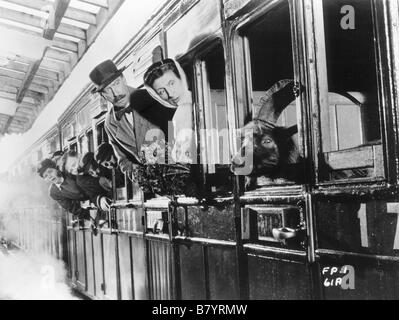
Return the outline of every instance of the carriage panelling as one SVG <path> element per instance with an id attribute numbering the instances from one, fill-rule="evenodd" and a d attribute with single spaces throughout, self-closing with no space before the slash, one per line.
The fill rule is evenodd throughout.
<path id="1" fill-rule="evenodd" d="M 304 300 L 311 299 L 310 273 L 305 263 L 298 263 L 281 259 L 271 259 L 270 257 L 248 254 L 249 284 L 249 299 L 254 300 L 258 299 L 271 300 Z"/>
<path id="2" fill-rule="evenodd" d="M 97 298 L 103 298 L 104 296 L 103 284 L 104 284 L 103 262 L 103 258 L 102 239 L 101 235 L 96 235 L 98 236 L 93 237 L 93 246 L 94 268 L 95 290 L 96 299 Z"/>
<path id="3" fill-rule="evenodd" d="M 84 231 L 85 233 L 85 241 L 86 263 L 86 277 L 87 281 L 86 286 L 86 291 L 87 291 L 89 295 L 94 296 L 95 294 L 95 285 L 94 270 L 93 249 L 93 235 L 91 231 Z"/>
<path id="4" fill-rule="evenodd" d="M 204 264 L 203 247 L 197 244 L 183 244 L 179 246 L 179 255 L 181 286 L 181 298 L 184 300 L 204 300 L 206 297 L 206 289 Z"/>
<path id="5" fill-rule="evenodd" d="M 85 258 L 86 260 L 85 247 L 85 238 L 84 231 L 77 231 L 76 233 L 75 231 L 76 243 L 76 247 L 77 269 L 77 283 L 79 287 L 83 290 L 85 290 L 86 286 L 86 265 Z"/>
<path id="6" fill-rule="evenodd" d="M 118 239 L 118 245 L 119 251 L 118 253 L 119 257 L 120 275 L 120 279 L 123 279 L 120 284 L 121 288 L 121 300 L 131 300 L 135 297 L 133 296 L 132 279 L 132 267 L 131 258 L 136 259 L 136 257 L 132 257 L 131 254 L 130 238 L 125 235 L 121 235 Z"/>
<path id="7" fill-rule="evenodd" d="M 116 244 L 116 236 L 107 234 L 102 234 L 103 242 L 102 240 L 103 246 L 104 279 L 105 287 L 105 294 L 106 298 L 114 300 L 118 299 L 117 269 Z"/>
<path id="8" fill-rule="evenodd" d="M 135 300 L 145 300 L 149 298 L 147 279 L 148 276 L 147 271 L 146 250 L 144 237 L 140 236 L 136 236 L 132 235 L 131 238 L 131 246 L 132 250 L 131 253 L 133 270 L 134 290 L 134 296 Z"/>
<path id="9" fill-rule="evenodd" d="M 68 230 L 68 257 L 68 261 L 70 280 L 71 278 L 72 283 L 76 283 L 76 259 L 75 240 L 75 234 L 74 230 Z"/>
<path id="10" fill-rule="evenodd" d="M 348 201 L 332 201 L 319 201 L 315 203 L 316 221 L 316 227 L 318 234 L 318 248 L 324 249 L 344 251 L 367 254 L 380 255 L 399 256 L 399 227 L 398 223 L 399 211 L 399 203 L 395 201 L 377 200 L 372 200 L 365 202 L 353 199 Z"/>
<path id="11" fill-rule="evenodd" d="M 172 245 L 163 237 L 159 238 L 150 236 L 152 237 L 147 237 L 148 262 L 149 282 L 149 286 L 151 297 L 151 299 L 158 300 L 169 300 L 173 299 L 173 286 L 172 263 Z"/>
<path id="12" fill-rule="evenodd" d="M 335 252 L 325 252 L 320 254 L 319 265 L 320 284 L 322 288 L 323 295 L 323 299 L 332 300 L 395 300 L 399 298 L 398 280 L 399 276 L 399 261 L 390 261 L 386 258 L 369 256 L 368 257 L 360 256 L 348 255 L 343 252 L 339 255 Z M 338 274 L 334 274 L 332 268 L 337 267 L 339 273 L 344 266 L 349 266 L 353 268 L 353 278 L 344 279 L 342 282 L 348 286 L 343 288 L 340 284 L 334 284 L 334 280 L 338 277 L 344 275 Z M 345 274 L 349 275 L 347 270 Z"/>
<path id="13" fill-rule="evenodd" d="M 229 248 L 218 246 L 210 246 L 207 251 L 208 257 L 207 259 L 209 267 L 209 287 L 210 299 L 215 300 L 229 300 L 240 299 L 239 289 L 238 268 L 236 249 L 234 245 Z"/>

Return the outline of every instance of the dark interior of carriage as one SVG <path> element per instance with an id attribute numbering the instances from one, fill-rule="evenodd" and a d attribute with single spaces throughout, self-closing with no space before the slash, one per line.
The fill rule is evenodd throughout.
<path id="1" fill-rule="evenodd" d="M 382 153 L 378 99 L 377 94 L 378 90 L 376 56 L 374 43 L 373 22 L 371 1 L 358 0 L 348 1 L 329 1 L 324 0 L 323 4 L 328 90 L 328 108 L 321 107 L 321 127 L 323 156 L 321 160 L 326 162 L 325 171 L 320 173 L 323 180 L 338 180 L 356 178 L 378 177 L 382 176 L 382 161 L 379 155 Z"/>
<path id="2" fill-rule="evenodd" d="M 251 68 L 250 73 L 252 86 L 251 91 L 252 101 L 251 118 L 256 119 L 262 104 L 262 100 L 265 96 L 266 91 L 279 81 L 287 79 L 294 79 L 292 48 L 291 23 L 289 7 L 288 2 L 283 2 L 272 9 L 260 19 L 241 29 L 241 35 L 247 39 L 248 47 L 250 55 L 250 64 Z M 288 178 L 288 171 L 292 171 L 289 167 L 296 166 L 295 171 L 300 173 L 301 169 L 297 170 L 298 161 L 294 161 L 294 163 L 286 165 L 270 180 L 270 175 L 258 175 L 257 186 L 293 183 L 292 177 Z M 285 109 L 278 119 L 276 125 L 286 127 L 297 125 L 297 114 L 295 101 L 292 101 Z M 292 138 L 294 144 L 288 143 L 297 149 L 298 137 L 296 133 Z M 286 158 L 281 161 L 285 162 Z"/>

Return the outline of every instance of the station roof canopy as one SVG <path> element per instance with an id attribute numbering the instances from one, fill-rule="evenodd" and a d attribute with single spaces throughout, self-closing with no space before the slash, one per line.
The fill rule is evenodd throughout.
<path id="1" fill-rule="evenodd" d="M 30 129 L 33 123 L 42 110 L 54 96 L 65 80 L 104 27 L 125 0 L 0 0 L 0 137 L 7 133 L 22 133 Z"/>

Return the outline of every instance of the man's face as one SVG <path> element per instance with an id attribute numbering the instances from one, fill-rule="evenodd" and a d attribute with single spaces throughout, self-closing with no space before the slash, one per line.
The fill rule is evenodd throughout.
<path id="1" fill-rule="evenodd" d="M 101 163 L 100 165 L 108 169 L 112 169 L 117 167 L 117 161 L 115 156 L 113 154 L 111 157 L 106 160 L 102 162 Z"/>
<path id="2" fill-rule="evenodd" d="M 59 170 L 52 168 L 48 168 L 43 174 L 43 179 L 48 182 L 55 184 L 59 184 L 61 183 L 63 178 L 62 177 L 61 173 Z"/>
<path id="3" fill-rule="evenodd" d="M 175 73 L 171 70 L 167 70 L 162 76 L 155 80 L 153 84 L 153 88 L 163 100 L 167 101 L 173 105 L 177 107 L 180 100 L 185 96 L 185 92 L 182 80 L 177 77 Z"/>
<path id="4" fill-rule="evenodd" d="M 79 162 L 79 158 L 77 157 L 68 156 L 65 163 L 65 170 L 69 173 L 73 175 L 77 175 L 78 174 Z"/>
<path id="5" fill-rule="evenodd" d="M 115 107 L 122 108 L 126 107 L 128 105 L 130 97 L 129 89 L 125 78 L 122 74 L 121 76 L 116 79 L 110 84 L 101 91 L 101 95 L 108 101 L 114 105 Z"/>

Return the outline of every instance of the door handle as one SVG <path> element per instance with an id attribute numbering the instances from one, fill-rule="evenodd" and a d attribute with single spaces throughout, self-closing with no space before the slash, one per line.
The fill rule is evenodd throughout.
<path id="1" fill-rule="evenodd" d="M 282 227 L 284 228 L 274 228 L 273 227 L 272 232 L 274 239 L 280 242 L 285 242 L 286 239 L 291 239 L 297 237 L 298 233 L 301 230 L 299 229 L 294 229 L 286 227 Z"/>

